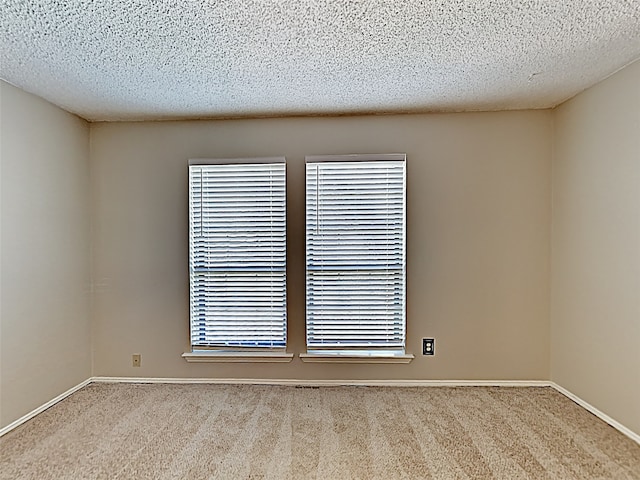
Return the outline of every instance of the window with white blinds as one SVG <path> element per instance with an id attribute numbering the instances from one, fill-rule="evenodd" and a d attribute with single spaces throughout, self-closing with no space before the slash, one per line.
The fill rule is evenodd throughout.
<path id="1" fill-rule="evenodd" d="M 382 350 L 405 351 L 406 234 L 406 159 L 404 154 L 386 155 L 363 155 L 307 157 L 306 168 L 306 329 L 308 350 L 339 350 Z"/>
<path id="2" fill-rule="evenodd" d="M 192 160 L 189 165 L 189 233 L 190 295 L 190 327 L 192 349 L 284 348 L 286 344 L 286 172 L 284 158 L 269 159 L 248 159 L 252 163 L 230 163 L 241 161 L 231 159 L 227 162 Z"/>

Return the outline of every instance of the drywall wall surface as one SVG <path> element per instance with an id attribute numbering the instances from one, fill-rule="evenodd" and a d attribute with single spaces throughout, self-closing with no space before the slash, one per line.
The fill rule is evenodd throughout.
<path id="1" fill-rule="evenodd" d="M 636 62 L 564 104 L 555 111 L 555 150 L 553 162 L 552 267 L 552 304 L 551 313 L 552 379 L 556 382 L 640 435 L 640 62 Z"/>
<path id="2" fill-rule="evenodd" d="M 91 376 L 90 323 L 90 233 L 88 192 L 89 182 L 89 130 L 86 122 L 32 95 L 0 81 L 1 109 L 0 149 L 1 169 L 1 255 L 0 269 L 2 301 L 0 311 L 1 344 L 0 373 L 0 426 L 5 426 Z"/>
<path id="3" fill-rule="evenodd" d="M 549 379 L 549 260 L 551 111 L 489 113 L 177 122 L 103 123 L 91 124 L 94 297 L 94 374 L 102 376 L 284 378 L 311 379 Z M 289 352 L 305 352 L 305 229 L 304 155 L 391 152 L 407 153 L 407 276 L 407 351 L 417 357 L 408 365 L 308 364 L 295 357 L 290 364 L 188 364 L 180 355 L 189 350 L 187 172 L 188 158 L 219 158 L 285 155 L 287 160 L 288 324 Z M 421 356 L 421 338 L 436 338 L 436 354 L 432 357 Z M 142 354 L 142 367 L 132 367 L 131 354 Z"/>
<path id="4" fill-rule="evenodd" d="M 1 259 L 2 245 L 2 220 L 0 215 L 0 429 L 4 424 L 2 418 L 2 396 L 3 388 L 2 361 L 2 285 L 1 264 L 2 258 Z M 3 133 L 2 135 L 3 129 L 3 104 L 4 82 L 0 81 L 0 214 L 2 209 L 2 173 Z"/>

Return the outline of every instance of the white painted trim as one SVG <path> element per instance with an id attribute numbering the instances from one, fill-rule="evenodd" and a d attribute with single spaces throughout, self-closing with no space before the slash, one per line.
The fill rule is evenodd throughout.
<path id="1" fill-rule="evenodd" d="M 610 425 L 640 445 L 640 435 L 634 432 L 606 414 L 563 387 L 553 382 L 542 380 L 390 380 L 325 380 L 242 378 L 185 378 L 151 377 L 91 377 L 66 391 L 6 426 L 0 429 L 0 437 L 31 419 L 72 394 L 91 383 L 118 383 L 212 384 L 263 385 L 306 386 L 373 386 L 382 387 L 386 386 L 395 387 L 463 387 L 491 386 L 500 387 L 551 387 Z"/>
<path id="2" fill-rule="evenodd" d="M 639 444 L 640 444 L 640 435 L 634 432 L 600 410 L 566 389 L 554 382 L 550 382 L 550 386 L 596 416 Z"/>
<path id="3" fill-rule="evenodd" d="M 287 363 L 292 361 L 294 353 L 278 352 L 267 352 L 249 351 L 245 352 L 225 351 L 199 351 L 195 352 L 186 352 L 181 355 L 187 362 L 194 363 L 211 363 L 215 362 L 224 363 Z"/>
<path id="4" fill-rule="evenodd" d="M 278 156 L 274 157 L 251 157 L 229 158 L 193 158 L 188 160 L 188 166 L 214 165 L 239 164 L 259 164 L 282 163 L 286 163 L 286 159 L 285 156 Z"/>
<path id="5" fill-rule="evenodd" d="M 414 354 L 382 355 L 368 355 L 324 353 L 313 352 L 315 353 L 300 353 L 299 358 L 306 363 L 383 363 L 388 364 L 395 363 L 406 364 L 411 362 L 414 358 Z"/>
<path id="6" fill-rule="evenodd" d="M 336 162 L 371 161 L 406 161 L 406 153 L 387 153 L 383 154 L 349 154 L 327 155 L 309 155 L 305 156 L 305 163 Z"/>
<path id="7" fill-rule="evenodd" d="M 59 395 L 46 403 L 28 413 L 4 427 L 0 429 L 0 437 L 31 419 L 69 396 L 92 382 L 92 378 L 89 378 Z"/>
<path id="8" fill-rule="evenodd" d="M 293 386 L 371 386 L 382 387 L 386 386 L 395 387 L 451 387 L 470 386 L 523 387 L 549 387 L 551 382 L 539 380 L 429 380 L 339 380 L 335 379 L 327 380 L 287 379 L 239 378 L 178 378 L 156 377 L 93 377 L 92 381 L 98 383 L 157 383 L 180 384 L 220 384 L 243 385 L 270 385 Z"/>

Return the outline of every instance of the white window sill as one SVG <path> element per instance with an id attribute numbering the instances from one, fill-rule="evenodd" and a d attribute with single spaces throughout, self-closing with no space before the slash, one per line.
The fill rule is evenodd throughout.
<path id="1" fill-rule="evenodd" d="M 394 363 L 403 364 L 409 363 L 414 359 L 414 355 L 410 354 L 392 354 L 358 353 L 341 352 L 337 353 L 319 352 L 314 352 L 310 353 L 302 353 L 298 355 L 303 362 L 310 363 L 369 363 L 390 364 Z"/>
<path id="2" fill-rule="evenodd" d="M 248 352 L 226 351 L 196 351 L 192 352 L 186 352 L 181 355 L 188 363 L 210 363 L 214 362 L 235 363 L 287 363 L 292 361 L 293 357 L 293 353 L 281 352 L 264 352 L 252 351 Z"/>

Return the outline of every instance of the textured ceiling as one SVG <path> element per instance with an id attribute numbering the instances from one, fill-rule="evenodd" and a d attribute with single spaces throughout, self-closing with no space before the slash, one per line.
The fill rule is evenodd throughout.
<path id="1" fill-rule="evenodd" d="M 0 0 L 0 77 L 89 120 L 200 118 L 249 116 L 487 110 L 553 107 L 612 73 L 640 56 L 640 0 L 243 0 L 103 0 Z"/>

